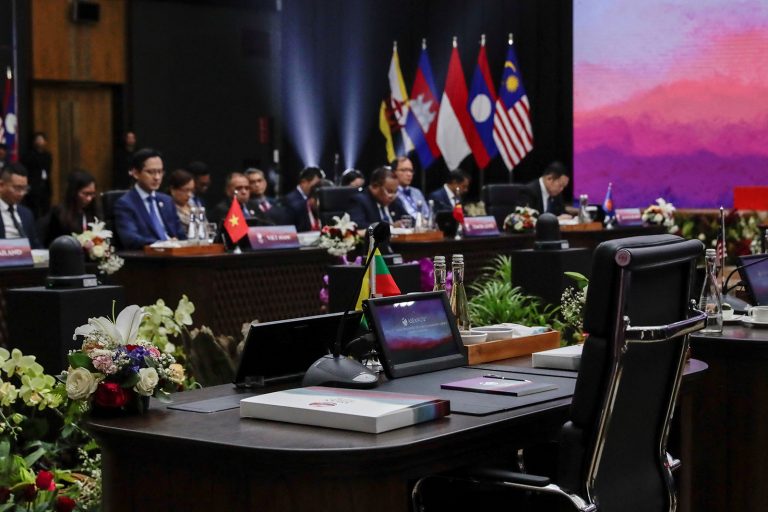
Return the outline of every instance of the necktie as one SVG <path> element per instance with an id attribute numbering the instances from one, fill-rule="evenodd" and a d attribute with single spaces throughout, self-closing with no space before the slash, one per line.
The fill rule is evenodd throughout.
<path id="1" fill-rule="evenodd" d="M 554 197 L 550 196 L 548 199 L 547 203 L 546 212 L 552 213 L 555 207 L 555 201 Z"/>
<path id="2" fill-rule="evenodd" d="M 403 187 L 403 192 L 409 199 L 411 196 L 411 191 L 410 187 L 406 187 L 404 189 Z"/>
<path id="3" fill-rule="evenodd" d="M 243 213 L 244 217 L 244 218 L 248 219 L 253 217 L 248 209 L 245 205 L 241 204 L 241 209 Z"/>
<path id="4" fill-rule="evenodd" d="M 267 212 L 269 209 L 270 211 L 271 206 L 268 201 L 264 200 L 259 203 L 259 207 L 262 212 Z"/>
<path id="5" fill-rule="evenodd" d="M 391 224 L 392 220 L 386 208 L 386 207 L 379 205 L 380 216 L 382 221 L 389 222 Z"/>
<path id="6" fill-rule="evenodd" d="M 310 205 L 307 201 L 307 213 L 310 223 L 310 229 L 313 231 L 317 231 L 321 230 L 321 226 L 319 221 L 314 215 Z"/>
<path id="7" fill-rule="evenodd" d="M 12 220 L 14 226 L 18 232 L 20 238 L 25 238 L 26 236 L 25 232 L 20 222 L 16 218 L 14 205 L 9 205 L 8 210 L 11 216 Z"/>
<path id="8" fill-rule="evenodd" d="M 159 210 L 157 203 L 157 198 L 153 195 L 146 197 L 150 207 L 150 217 L 154 228 L 159 237 L 160 240 L 167 240 L 168 238 L 165 230 L 164 225 L 160 217 Z"/>

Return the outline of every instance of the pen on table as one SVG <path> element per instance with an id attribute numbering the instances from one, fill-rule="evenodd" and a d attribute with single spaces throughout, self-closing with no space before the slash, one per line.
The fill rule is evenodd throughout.
<path id="1" fill-rule="evenodd" d="M 490 378 L 504 380 L 508 380 L 522 382 L 531 382 L 525 379 L 524 379 L 505 377 L 493 374 L 487 374 L 482 376 L 485 378 Z"/>

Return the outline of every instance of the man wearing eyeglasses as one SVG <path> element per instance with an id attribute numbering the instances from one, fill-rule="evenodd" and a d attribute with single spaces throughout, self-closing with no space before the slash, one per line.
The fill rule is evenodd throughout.
<path id="1" fill-rule="evenodd" d="M 155 242 L 173 239 L 185 239 L 186 235 L 183 231 L 171 197 L 158 191 L 162 182 L 164 171 L 162 157 L 157 150 L 145 148 L 135 152 L 132 159 L 130 173 L 137 183 L 115 203 L 114 210 L 116 230 L 122 247 L 126 249 L 140 249 Z"/>
<path id="2" fill-rule="evenodd" d="M 19 238 L 28 238 L 31 248 L 42 248 L 36 232 L 33 214 L 29 208 L 20 204 L 29 190 L 28 179 L 26 169 L 20 164 L 11 164 L 4 166 L 0 175 L 0 212 L 2 219 L 0 226 L 0 238 L 6 239 Z"/>
<path id="3" fill-rule="evenodd" d="M 256 212 L 250 208 L 248 203 L 250 198 L 250 186 L 248 178 L 242 172 L 232 172 L 226 178 L 225 199 L 218 204 L 210 213 L 209 218 L 212 222 L 220 223 L 225 219 L 232 205 L 233 198 L 236 198 L 238 203 L 241 207 L 244 218 L 247 219 L 256 217 Z"/>

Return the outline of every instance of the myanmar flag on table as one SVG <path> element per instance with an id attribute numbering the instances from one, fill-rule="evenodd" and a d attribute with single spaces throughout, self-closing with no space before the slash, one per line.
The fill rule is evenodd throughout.
<path id="1" fill-rule="evenodd" d="M 366 272 L 355 308 L 357 310 L 362 310 L 362 301 L 370 298 L 371 294 L 384 297 L 400 295 L 401 291 L 395 282 L 379 250 L 376 249 L 371 266 L 371 271 Z M 372 293 L 371 278 L 372 273 L 375 278 Z"/>

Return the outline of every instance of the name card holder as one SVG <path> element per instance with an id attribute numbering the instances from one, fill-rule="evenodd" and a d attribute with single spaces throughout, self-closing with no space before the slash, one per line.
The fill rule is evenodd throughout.
<path id="1" fill-rule="evenodd" d="M 478 217 L 465 217 L 463 225 L 463 233 L 465 237 L 486 237 L 499 235 L 499 230 L 494 216 L 480 216 Z"/>
<path id="2" fill-rule="evenodd" d="M 295 226 L 291 225 L 283 225 L 281 226 L 252 226 L 248 228 L 248 238 L 252 250 L 279 249 L 286 249 L 299 248 L 300 246 Z"/>
<path id="3" fill-rule="evenodd" d="M 643 224 L 641 212 L 639 208 L 627 208 L 623 209 L 616 209 L 616 220 L 619 225 L 626 226 L 639 226 Z"/>
<path id="4" fill-rule="evenodd" d="M 16 267 L 33 266 L 33 261 L 30 243 L 27 238 L 19 238 L 17 239 L 0 239 L 0 268 L 9 267 Z"/>

